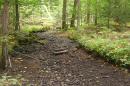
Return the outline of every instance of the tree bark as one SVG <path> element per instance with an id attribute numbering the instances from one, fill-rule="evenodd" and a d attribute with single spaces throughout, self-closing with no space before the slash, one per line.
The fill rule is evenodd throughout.
<path id="1" fill-rule="evenodd" d="M 110 22 L 111 10 L 111 2 L 112 1 L 108 0 L 108 18 L 107 23 L 107 27 L 110 28 Z"/>
<path id="2" fill-rule="evenodd" d="M 2 13 L 2 22 L 3 20 L 2 25 L 2 38 L 3 36 L 2 45 L 2 55 L 0 59 L 0 68 L 4 70 L 6 67 L 6 60 L 8 57 L 8 51 L 7 47 L 7 43 L 6 39 L 7 41 L 8 31 L 8 21 L 9 9 L 8 8 L 9 4 L 8 0 L 5 0 L 4 3 Z"/>
<path id="3" fill-rule="evenodd" d="M 98 21 L 98 6 L 97 8 L 98 4 L 97 6 L 98 2 L 97 0 L 96 0 L 95 13 L 95 18 L 94 23 L 95 21 L 95 27 L 97 25 Z"/>
<path id="4" fill-rule="evenodd" d="M 75 24 L 76 14 L 77 2 L 79 0 L 74 0 L 74 4 L 72 16 L 71 20 L 71 24 L 70 27 L 75 27 Z"/>
<path id="5" fill-rule="evenodd" d="M 16 31 L 20 30 L 19 17 L 19 4 L 18 0 L 15 0 L 15 4 L 16 16 L 16 17 L 15 30 Z"/>
<path id="6" fill-rule="evenodd" d="M 89 25 L 90 21 L 90 0 L 87 0 L 87 22 Z"/>
<path id="7" fill-rule="evenodd" d="M 63 6 L 62 19 L 62 29 L 65 29 L 63 30 L 67 29 L 66 18 L 67 12 L 66 8 L 67 10 L 67 0 L 63 0 Z"/>
<path id="8" fill-rule="evenodd" d="M 77 12 L 77 30 L 79 30 L 80 26 L 80 0 L 77 0 L 77 9 L 78 7 Z"/>

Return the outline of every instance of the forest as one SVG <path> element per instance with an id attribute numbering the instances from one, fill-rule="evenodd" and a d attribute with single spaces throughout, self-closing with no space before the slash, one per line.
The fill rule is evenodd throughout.
<path id="1" fill-rule="evenodd" d="M 130 0 L 0 0 L 0 86 L 130 86 L 130 23 Z"/>

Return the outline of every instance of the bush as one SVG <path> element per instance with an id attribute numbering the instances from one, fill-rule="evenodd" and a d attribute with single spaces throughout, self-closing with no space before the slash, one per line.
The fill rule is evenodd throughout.
<path id="1" fill-rule="evenodd" d="M 36 35 L 28 33 L 22 32 L 15 32 L 14 35 L 15 39 L 19 45 L 31 44 L 32 43 L 36 41 L 37 39 Z"/>

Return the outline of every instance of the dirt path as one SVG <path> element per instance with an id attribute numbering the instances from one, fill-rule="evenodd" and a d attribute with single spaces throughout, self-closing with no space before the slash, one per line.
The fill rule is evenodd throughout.
<path id="1" fill-rule="evenodd" d="M 16 51 L 21 53 L 23 54 L 18 54 L 13 56 L 12 60 L 13 64 L 13 68 L 10 73 L 11 74 L 15 75 L 16 74 L 21 74 L 26 78 L 30 80 L 28 81 L 25 80 L 23 83 L 23 86 L 28 86 L 25 84 L 30 83 L 31 85 L 29 86 L 130 86 L 130 78 L 129 74 L 110 64 L 105 62 L 105 61 L 98 58 L 97 58 L 91 54 L 85 52 L 83 49 L 79 48 L 79 45 L 70 40 L 69 39 L 58 36 L 52 33 L 44 32 L 46 33 L 37 33 L 37 34 L 41 39 L 41 41 L 45 40 L 44 43 L 46 44 L 35 43 L 28 45 L 24 45 Z"/>

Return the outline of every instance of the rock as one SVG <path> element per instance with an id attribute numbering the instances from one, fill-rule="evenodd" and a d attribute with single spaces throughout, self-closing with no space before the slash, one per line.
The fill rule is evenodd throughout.
<path id="1" fill-rule="evenodd" d="M 68 79 L 66 79 L 66 82 L 70 82 L 70 80 Z"/>

